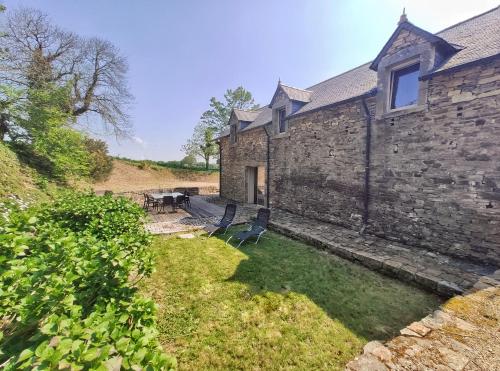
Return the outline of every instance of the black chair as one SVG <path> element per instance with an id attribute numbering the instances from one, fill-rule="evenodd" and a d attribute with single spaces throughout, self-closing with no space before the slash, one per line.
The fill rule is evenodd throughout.
<path id="1" fill-rule="evenodd" d="M 184 193 L 184 202 L 187 208 L 191 208 L 190 197 L 189 193 L 186 190 Z"/>
<path id="2" fill-rule="evenodd" d="M 270 216 L 270 210 L 265 208 L 258 209 L 257 219 L 253 223 L 248 230 L 240 232 L 235 235 L 230 237 L 226 242 L 227 245 L 233 236 L 240 241 L 237 247 L 240 247 L 243 242 L 252 237 L 257 237 L 255 244 L 257 244 L 261 237 L 267 230 L 267 228 Z"/>
<path id="3" fill-rule="evenodd" d="M 225 212 L 222 218 L 219 222 L 209 226 L 205 227 L 205 232 L 206 230 L 209 234 L 208 238 L 209 237 L 210 237 L 217 231 L 221 229 L 224 229 L 224 234 L 226 233 L 228 228 L 232 225 L 236 212 L 236 205 L 234 204 L 227 204 L 226 207 Z"/>
<path id="4" fill-rule="evenodd" d="M 163 212 L 167 206 L 171 206 L 172 207 L 172 211 L 175 212 L 175 201 L 173 196 L 164 196 L 163 199 L 163 201 L 161 205 Z"/>
<path id="5" fill-rule="evenodd" d="M 144 198 L 144 202 L 143 207 L 146 211 L 148 211 L 150 206 L 154 209 L 158 209 L 160 202 L 149 195 L 145 193 L 143 194 Z"/>
<path id="6" fill-rule="evenodd" d="M 184 205 L 185 200 L 185 196 L 183 195 L 180 195 L 176 196 L 176 200 L 175 200 L 177 208 L 178 207 L 182 207 L 183 203 Z"/>

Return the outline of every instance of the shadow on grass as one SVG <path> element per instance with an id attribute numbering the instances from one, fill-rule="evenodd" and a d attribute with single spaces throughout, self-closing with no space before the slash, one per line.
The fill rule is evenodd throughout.
<path id="1" fill-rule="evenodd" d="M 249 258 L 241 261 L 230 281 L 237 281 L 247 284 L 253 294 L 263 294 L 273 292 L 285 295 L 290 292 L 301 294 L 306 296 L 325 311 L 331 319 L 337 320 L 357 335 L 368 340 L 389 338 L 397 334 L 399 330 L 414 321 L 418 320 L 438 307 L 441 302 L 437 296 L 429 294 L 417 288 L 387 277 L 358 265 L 269 231 L 256 246 L 252 241 L 244 244 L 239 248 Z M 224 240 L 242 228 L 235 228 L 225 235 L 217 237 Z"/>

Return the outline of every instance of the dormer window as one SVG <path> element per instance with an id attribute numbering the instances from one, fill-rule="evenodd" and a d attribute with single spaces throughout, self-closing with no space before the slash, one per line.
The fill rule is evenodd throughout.
<path id="1" fill-rule="evenodd" d="M 237 139 L 237 130 L 236 125 L 232 124 L 230 127 L 230 141 L 232 144 L 236 143 Z"/>
<path id="2" fill-rule="evenodd" d="M 418 77 L 419 79 L 420 63 L 416 63 L 411 65 L 392 71 L 391 80 L 390 109 L 396 109 L 404 107 L 416 105 L 418 101 L 419 82 Z"/>
<path id="3" fill-rule="evenodd" d="M 278 119 L 279 129 L 279 133 L 283 133 L 286 132 L 286 120 L 285 122 L 286 114 L 286 109 L 284 108 L 280 108 L 278 111 Z"/>

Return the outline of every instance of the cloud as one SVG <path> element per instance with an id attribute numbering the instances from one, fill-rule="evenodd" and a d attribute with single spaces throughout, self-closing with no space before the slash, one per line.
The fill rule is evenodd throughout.
<path id="1" fill-rule="evenodd" d="M 145 142 L 143 139 L 137 136 L 133 136 L 132 135 L 131 140 L 134 142 L 138 144 L 143 147 L 144 147 L 146 143 Z"/>

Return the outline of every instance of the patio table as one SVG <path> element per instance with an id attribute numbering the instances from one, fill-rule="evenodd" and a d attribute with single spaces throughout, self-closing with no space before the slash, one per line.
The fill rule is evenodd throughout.
<path id="1" fill-rule="evenodd" d="M 153 193 L 149 195 L 154 198 L 157 201 L 162 201 L 164 196 L 172 196 L 174 199 L 175 200 L 177 196 L 182 196 L 183 194 L 184 193 L 174 192 L 164 192 L 160 193 Z"/>

